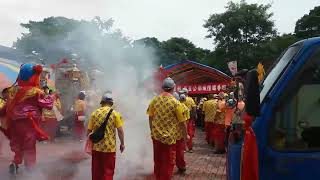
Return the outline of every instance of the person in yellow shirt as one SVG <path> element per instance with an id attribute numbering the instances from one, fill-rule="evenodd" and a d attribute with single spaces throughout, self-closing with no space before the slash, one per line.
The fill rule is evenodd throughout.
<path id="1" fill-rule="evenodd" d="M 214 135 L 215 153 L 217 154 L 221 154 L 225 152 L 225 122 L 226 104 L 225 95 L 222 91 L 221 93 L 219 93 L 218 107 L 215 120 L 214 123 Z"/>
<path id="2" fill-rule="evenodd" d="M 216 100 L 214 95 L 210 94 L 209 96 L 209 100 L 204 102 L 203 107 L 203 109 L 205 117 L 204 119 L 205 123 L 206 141 L 210 144 L 214 146 L 214 135 L 213 137 L 214 122 L 216 114 L 218 107 L 218 105 L 217 100 Z"/>
<path id="3" fill-rule="evenodd" d="M 176 153 L 176 144 L 178 137 L 179 128 L 181 128 L 184 139 L 186 143 L 188 138 L 186 124 L 186 120 L 185 116 L 183 112 L 183 107 L 179 101 L 172 95 L 175 85 L 174 81 L 170 78 L 167 78 L 163 81 L 162 88 L 165 91 L 159 95 L 154 97 L 148 107 L 147 112 L 149 119 L 149 124 L 151 132 L 151 136 L 153 141 L 154 161 L 154 173 L 157 180 L 170 180 L 172 176 L 175 163 Z"/>
<path id="4" fill-rule="evenodd" d="M 202 128 L 205 128 L 204 120 L 203 105 L 204 102 L 207 101 L 207 98 L 201 98 L 200 101 L 197 106 L 197 120 L 198 124 L 195 124 L 200 127 L 201 127 L 203 131 L 205 130 Z"/>
<path id="5" fill-rule="evenodd" d="M 116 111 L 112 108 L 114 102 L 110 94 L 105 94 L 102 98 L 100 103 L 101 107 L 94 111 L 91 116 L 88 123 L 88 135 L 96 131 L 104 121 L 111 108 L 112 112 L 107 122 L 105 131 L 105 135 L 103 139 L 97 143 L 94 143 L 92 149 L 92 180 L 112 180 L 113 178 L 115 166 L 116 156 L 116 130 L 120 141 L 120 149 L 121 153 L 125 150 L 124 137 L 124 133 L 123 128 L 124 122 L 122 118 L 120 113 Z"/>
<path id="6" fill-rule="evenodd" d="M 188 108 L 190 112 L 190 119 L 188 120 L 187 127 L 187 131 L 190 138 L 188 142 L 187 143 L 188 148 L 188 152 L 193 153 L 193 145 L 192 140 L 195 134 L 195 129 L 196 111 L 196 105 L 194 101 L 191 97 L 188 96 L 188 89 L 184 88 L 183 88 L 180 93 L 185 95 L 186 96 L 186 100 L 183 102 Z"/>
<path id="7" fill-rule="evenodd" d="M 73 109 L 74 111 L 74 118 L 73 132 L 74 138 L 75 138 L 81 141 L 83 140 L 85 133 L 85 129 L 84 124 L 86 116 L 85 117 L 86 109 L 86 105 L 85 98 L 86 96 L 84 92 L 80 92 L 78 96 L 78 99 L 75 101 Z"/>
<path id="8" fill-rule="evenodd" d="M 183 133 L 183 128 L 182 130 L 180 126 L 178 129 L 178 132 L 176 144 L 176 164 L 179 173 L 185 173 L 186 171 L 186 163 L 184 158 L 184 154 L 186 143 L 184 142 Z M 174 92 L 173 95 L 175 98 L 181 102 L 181 106 L 183 107 L 183 115 L 184 115 L 186 120 L 189 120 L 190 118 L 190 113 L 188 107 L 182 102 L 186 99 L 185 95 L 179 95 L 178 93 Z"/>

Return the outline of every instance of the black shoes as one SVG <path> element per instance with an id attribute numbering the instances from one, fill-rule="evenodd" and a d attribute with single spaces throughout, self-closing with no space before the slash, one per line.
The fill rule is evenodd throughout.
<path id="1" fill-rule="evenodd" d="M 11 165 L 10 163 L 9 169 L 9 173 L 12 175 L 16 175 L 18 171 L 18 166 L 16 164 L 12 163 Z"/>
<path id="2" fill-rule="evenodd" d="M 179 174 L 184 174 L 186 172 L 186 168 L 179 168 L 178 171 Z"/>
<path id="3" fill-rule="evenodd" d="M 215 149 L 214 154 L 224 154 L 225 152 L 225 150 L 216 150 Z"/>

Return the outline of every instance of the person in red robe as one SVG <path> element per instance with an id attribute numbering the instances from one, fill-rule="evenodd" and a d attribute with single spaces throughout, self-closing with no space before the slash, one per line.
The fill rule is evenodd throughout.
<path id="1" fill-rule="evenodd" d="M 9 88 L 10 97 L 7 102 L 5 107 L 3 107 L 0 111 L 5 111 L 5 120 L 1 129 L 7 136 L 10 142 L 11 149 L 14 153 L 14 157 L 9 167 L 10 174 L 17 174 L 18 166 L 24 162 L 24 164 L 27 170 L 32 170 L 36 163 L 36 140 L 40 141 L 49 139 L 48 135 L 39 127 L 39 123 L 42 113 L 42 109 L 51 109 L 53 104 L 53 100 L 51 96 L 46 97 L 43 91 L 39 87 L 40 79 L 40 75 L 42 71 L 42 66 L 31 63 L 26 63 L 21 66 L 18 78 L 17 79 L 17 84 Z"/>

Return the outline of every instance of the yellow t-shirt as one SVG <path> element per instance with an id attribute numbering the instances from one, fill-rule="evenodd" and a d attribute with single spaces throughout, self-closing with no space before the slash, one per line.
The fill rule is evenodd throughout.
<path id="1" fill-rule="evenodd" d="M 183 110 L 183 114 L 186 121 L 190 119 L 190 112 L 188 108 L 185 104 L 181 103 Z M 177 140 L 181 140 L 183 137 L 183 131 L 180 126 L 178 127 Z"/>
<path id="2" fill-rule="evenodd" d="M 84 100 L 81 100 L 79 99 L 75 101 L 74 107 L 74 111 L 77 112 L 85 112 L 86 106 L 86 104 Z"/>
<path id="3" fill-rule="evenodd" d="M 194 101 L 191 97 L 186 97 L 186 101 L 183 103 L 190 109 L 188 110 L 192 110 L 192 108 L 196 107 L 196 105 Z"/>
<path id="4" fill-rule="evenodd" d="M 206 101 L 203 103 L 203 110 L 205 117 L 204 121 L 207 122 L 214 122 L 215 120 L 217 110 L 218 106 L 217 101 L 213 99 Z"/>
<path id="5" fill-rule="evenodd" d="M 112 114 L 111 114 L 106 127 L 104 139 L 103 139 L 99 142 L 94 144 L 93 146 L 93 150 L 95 151 L 104 152 L 116 152 L 116 128 L 121 128 L 124 124 L 124 122 L 121 116 L 122 115 L 114 110 L 113 110 Z M 104 107 L 99 108 L 93 112 L 90 119 L 88 123 L 88 130 L 93 132 L 98 128 L 100 127 L 111 108 L 112 107 L 106 106 Z"/>
<path id="6" fill-rule="evenodd" d="M 147 113 L 152 119 L 151 135 L 153 139 L 157 140 L 165 144 L 171 145 L 176 143 L 179 127 L 179 122 L 185 122 L 186 120 L 183 111 L 183 107 L 180 102 L 173 97 L 173 96 L 168 93 L 164 93 L 155 97 L 151 102 L 148 108 Z"/>
<path id="7" fill-rule="evenodd" d="M 189 120 L 190 118 L 190 110 L 189 109 L 185 104 L 181 103 L 181 104 L 183 107 L 184 117 L 185 115 L 186 120 Z"/>
<path id="8" fill-rule="evenodd" d="M 224 100 L 219 100 L 218 103 L 218 107 L 216 116 L 215 121 L 216 124 L 225 124 L 226 107 L 226 101 Z"/>

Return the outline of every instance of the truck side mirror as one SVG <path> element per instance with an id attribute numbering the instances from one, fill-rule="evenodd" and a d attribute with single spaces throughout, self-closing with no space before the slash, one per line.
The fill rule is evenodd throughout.
<path id="1" fill-rule="evenodd" d="M 256 117 L 260 115 L 260 94 L 258 76 L 258 72 L 255 70 L 250 70 L 247 74 L 246 78 L 245 87 L 245 109 L 248 114 L 248 115 Z"/>

